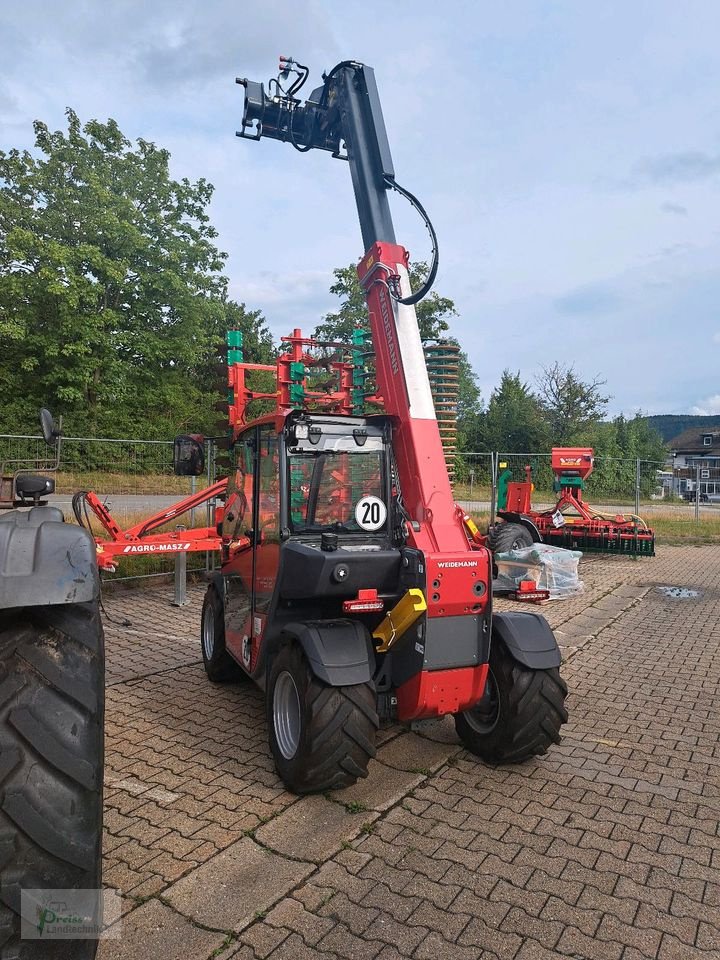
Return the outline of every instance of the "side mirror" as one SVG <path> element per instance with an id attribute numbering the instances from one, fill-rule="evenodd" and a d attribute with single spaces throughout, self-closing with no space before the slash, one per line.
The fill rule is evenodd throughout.
<path id="1" fill-rule="evenodd" d="M 204 439 L 202 435 L 182 435 L 174 438 L 173 451 L 173 465 L 175 476 L 199 476 L 203 474 L 205 469 Z"/>
<path id="2" fill-rule="evenodd" d="M 56 425 L 53 417 L 50 411 L 46 408 L 41 408 L 40 413 L 40 421 L 43 437 L 46 443 L 50 446 L 56 446 L 61 435 L 60 430 Z"/>

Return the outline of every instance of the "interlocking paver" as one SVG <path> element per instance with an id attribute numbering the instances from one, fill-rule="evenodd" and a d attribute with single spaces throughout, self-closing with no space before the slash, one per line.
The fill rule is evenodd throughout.
<path id="1" fill-rule="evenodd" d="M 718 752 L 720 675 L 720 554 L 717 548 L 660 548 L 654 560 L 593 557 L 581 561 L 585 595 L 543 608 L 568 658 L 563 670 L 572 692 L 563 743 L 538 760 L 513 768 L 489 768 L 460 749 L 451 721 L 422 725 L 412 734 L 388 727 L 368 780 L 329 799 L 292 797 L 277 779 L 268 751 L 262 694 L 249 684 L 212 685 L 206 681 L 200 660 L 197 620 L 202 587 L 191 587 L 191 605 L 179 611 L 156 591 L 107 597 L 109 679 L 107 716 L 106 881 L 127 893 L 127 936 L 102 950 L 115 960 L 129 960 L 160 923 L 169 931 L 196 931 L 182 940 L 186 960 L 208 960 L 234 928 L 218 956 L 226 958 L 414 960 L 547 960 L 551 957 L 609 960 L 710 960 L 720 955 L 717 912 L 720 907 L 720 756 Z M 670 601 L 653 588 L 660 582 L 701 588 L 699 601 Z M 264 851 L 247 833 L 277 852 Z"/>

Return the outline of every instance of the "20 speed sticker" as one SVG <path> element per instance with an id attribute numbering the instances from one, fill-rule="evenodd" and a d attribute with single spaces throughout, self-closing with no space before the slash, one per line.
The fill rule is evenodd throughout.
<path id="1" fill-rule="evenodd" d="M 385 523 L 387 516 L 387 509 L 385 503 L 377 496 L 368 495 L 360 499 L 356 505 L 355 510 L 355 519 L 358 525 L 364 530 L 372 532 L 381 528 Z"/>

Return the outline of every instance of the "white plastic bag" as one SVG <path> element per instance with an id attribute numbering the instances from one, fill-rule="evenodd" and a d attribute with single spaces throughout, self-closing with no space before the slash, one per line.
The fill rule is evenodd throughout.
<path id="1" fill-rule="evenodd" d="M 578 577 L 578 564 L 583 553 L 541 543 L 534 543 L 532 546 L 494 554 L 500 576 L 508 577 L 518 586 L 522 581 L 531 580 L 535 581 L 539 589 L 549 590 L 550 599 L 565 599 L 575 596 L 584 590 L 584 586 Z"/>

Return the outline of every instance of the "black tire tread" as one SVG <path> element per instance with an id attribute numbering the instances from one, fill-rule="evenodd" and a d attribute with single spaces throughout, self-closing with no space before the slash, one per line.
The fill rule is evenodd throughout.
<path id="1" fill-rule="evenodd" d="M 491 647 L 490 666 L 500 693 L 500 715 L 494 730 L 481 734 L 471 726 L 463 713 L 455 715 L 456 729 L 465 747 L 489 763 L 519 763 L 531 758 L 545 754 L 552 744 L 557 744 L 561 741 L 560 728 L 569 719 L 565 707 L 567 687 L 557 668 L 545 669 L 529 669 L 515 660 L 501 641 L 494 640 Z"/>
<path id="2" fill-rule="evenodd" d="M 212 683 L 223 683 L 243 680 L 247 675 L 242 668 L 226 649 L 225 640 L 225 628 L 224 607 L 222 599 L 214 584 L 209 584 L 203 602 L 201 618 L 201 624 L 204 624 L 205 612 L 208 605 L 212 605 L 214 620 L 214 645 L 212 658 L 207 659 L 201 634 L 201 651 L 206 674 Z"/>
<path id="3" fill-rule="evenodd" d="M 338 687 L 328 686 L 314 676 L 298 644 L 288 642 L 280 650 L 273 664 L 267 690 L 267 711 L 271 745 L 278 772 L 289 790 L 299 794 L 344 788 L 367 776 L 369 760 L 376 756 L 375 737 L 379 724 L 374 683 L 368 683 Z M 289 761 L 282 757 L 275 741 L 272 716 L 272 701 L 275 679 L 283 668 L 292 672 L 302 696 L 304 690 L 304 733 L 296 757 Z"/>
<path id="4" fill-rule="evenodd" d="M 534 541 L 532 535 L 528 529 L 520 524 L 506 521 L 498 521 L 488 530 L 488 547 L 493 553 L 506 552 L 513 549 L 518 539 L 522 540 L 524 546 L 531 546 Z"/>
<path id="5" fill-rule="evenodd" d="M 104 683 L 103 635 L 98 602 L 6 611 L 0 634 L 0 902 L 0 957 L 93 960 L 97 942 L 89 940 L 39 942 L 20 940 L 20 893 L 23 888 L 100 888 L 101 855 Z"/>

